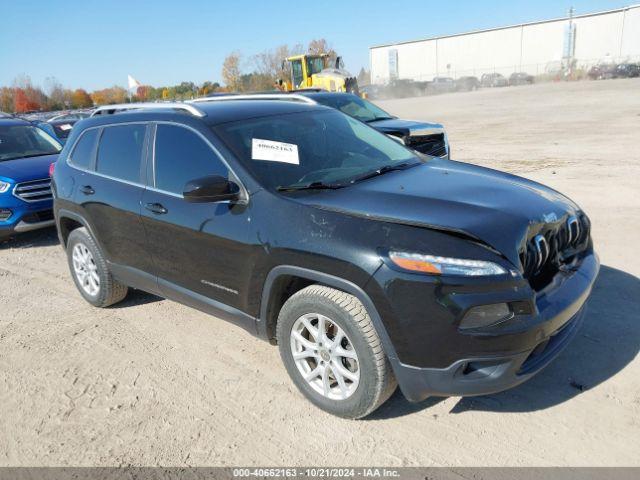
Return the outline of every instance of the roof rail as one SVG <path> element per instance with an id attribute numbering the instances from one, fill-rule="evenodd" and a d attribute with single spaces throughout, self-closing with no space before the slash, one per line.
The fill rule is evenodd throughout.
<path id="1" fill-rule="evenodd" d="M 91 117 L 98 115 L 112 114 L 130 110 L 172 109 L 173 110 L 183 110 L 190 114 L 199 117 L 207 116 L 205 112 L 195 106 L 185 102 L 175 102 L 153 103 L 148 102 L 146 103 L 135 103 L 125 104 L 105 105 L 97 108 L 92 112 Z"/>
<path id="2" fill-rule="evenodd" d="M 246 100 L 275 100 L 296 101 L 314 105 L 318 103 L 310 98 L 299 94 L 279 93 L 269 93 L 265 94 L 253 94 L 231 95 L 198 98 L 187 102 L 192 103 L 219 102 L 225 101 Z"/>

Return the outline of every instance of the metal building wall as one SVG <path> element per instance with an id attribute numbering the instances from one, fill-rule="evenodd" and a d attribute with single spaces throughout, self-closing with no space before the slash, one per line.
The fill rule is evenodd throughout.
<path id="1" fill-rule="evenodd" d="M 397 78 L 422 81 L 432 80 L 434 76 L 450 76 L 455 78 L 467 75 L 480 76 L 484 73 L 497 72 L 507 76 L 514 72 L 521 71 L 536 75 L 555 72 L 560 68 L 568 32 L 569 18 L 560 19 L 411 42 L 374 47 L 369 50 L 372 83 L 386 83 L 390 80 L 389 61 L 389 50 L 397 50 Z M 572 19 L 575 30 L 574 58 L 579 66 L 588 66 L 601 62 L 640 61 L 640 4 L 625 8 L 599 13 L 577 16 Z"/>

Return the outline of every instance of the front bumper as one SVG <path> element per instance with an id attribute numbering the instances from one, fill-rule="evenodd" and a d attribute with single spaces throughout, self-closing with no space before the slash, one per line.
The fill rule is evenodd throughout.
<path id="1" fill-rule="evenodd" d="M 432 299 L 425 295 L 423 300 L 416 298 L 414 289 L 414 303 L 422 303 L 420 318 L 403 318 L 398 329 L 397 317 L 393 320 L 394 327 L 390 332 L 388 320 L 384 322 L 393 347 L 389 357 L 401 390 L 409 401 L 420 401 L 430 396 L 483 395 L 505 390 L 526 381 L 545 367 L 564 349 L 575 335 L 583 320 L 586 302 L 599 271 L 599 261 L 592 251 L 584 257 L 574 269 L 563 273 L 543 291 L 535 292 L 525 286 L 513 284 L 506 288 L 456 285 L 449 289 L 437 283 L 433 286 Z M 470 305 L 528 301 L 533 305 L 530 314 L 518 315 L 501 325 L 473 333 L 463 333 L 458 330 L 458 320 Z M 401 285 L 395 287 L 395 293 L 409 290 Z M 391 308 L 382 313 L 382 318 L 395 309 Z M 431 302 L 432 310 L 427 310 L 427 301 Z M 401 305 L 406 305 L 407 299 L 400 299 Z"/>
<path id="2" fill-rule="evenodd" d="M 13 206 L 9 208 L 12 213 L 5 221 L 0 221 L 0 238 L 6 238 L 14 234 L 26 232 L 43 228 L 51 227 L 55 225 L 51 201 L 46 202 L 40 202 L 36 205 L 30 205 L 26 208 L 21 206 L 17 208 Z"/>

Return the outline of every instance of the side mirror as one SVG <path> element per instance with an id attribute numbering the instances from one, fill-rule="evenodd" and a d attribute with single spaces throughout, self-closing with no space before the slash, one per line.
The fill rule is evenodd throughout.
<path id="1" fill-rule="evenodd" d="M 238 200 L 240 193 L 240 188 L 236 183 L 218 175 L 211 175 L 189 181 L 185 186 L 183 196 L 186 201 L 192 203 L 208 203 Z"/>

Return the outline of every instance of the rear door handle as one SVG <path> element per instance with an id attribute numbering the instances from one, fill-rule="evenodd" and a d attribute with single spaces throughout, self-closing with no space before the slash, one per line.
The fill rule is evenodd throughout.
<path id="1" fill-rule="evenodd" d="M 95 194 L 95 190 L 90 186 L 88 185 L 86 185 L 82 187 L 81 186 L 80 190 L 83 194 L 87 195 L 91 195 Z"/>
<path id="2" fill-rule="evenodd" d="M 146 205 L 145 203 L 145 208 L 153 213 L 158 214 L 164 214 L 168 213 L 168 210 L 162 205 L 158 203 L 147 203 Z"/>

